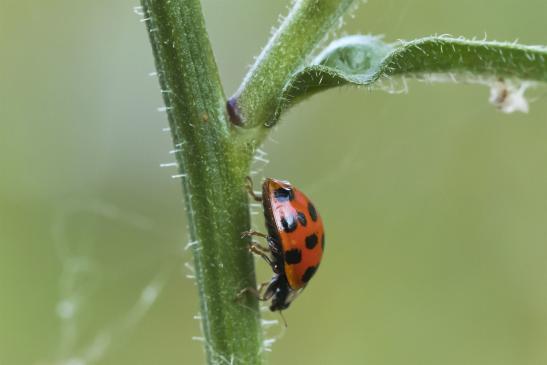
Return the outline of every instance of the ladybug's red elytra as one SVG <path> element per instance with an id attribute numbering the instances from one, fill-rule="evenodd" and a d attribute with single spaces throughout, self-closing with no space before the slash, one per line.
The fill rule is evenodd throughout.
<path id="1" fill-rule="evenodd" d="M 265 222 L 268 235 L 254 231 L 244 232 L 242 236 L 257 236 L 266 238 L 269 247 L 264 247 L 254 241 L 250 246 L 250 251 L 264 258 L 271 265 L 274 275 L 270 282 L 262 284 L 257 292 L 259 299 L 266 301 L 271 299 L 270 311 L 280 311 L 286 309 L 296 297 L 305 287 L 318 268 L 323 254 L 325 243 L 324 227 L 321 217 L 313 204 L 303 193 L 288 182 L 270 178 L 266 178 L 262 186 L 262 196 L 257 195 L 252 189 L 252 182 L 249 177 L 247 188 L 251 196 L 257 201 L 261 201 L 264 209 Z"/>

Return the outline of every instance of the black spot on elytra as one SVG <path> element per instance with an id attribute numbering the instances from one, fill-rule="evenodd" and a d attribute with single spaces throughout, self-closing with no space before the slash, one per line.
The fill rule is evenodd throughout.
<path id="1" fill-rule="evenodd" d="M 289 217 L 289 220 L 288 220 L 284 217 L 282 218 L 281 219 L 281 224 L 283 228 L 284 231 L 289 233 L 295 231 L 297 227 L 297 223 L 294 217 Z"/>
<path id="2" fill-rule="evenodd" d="M 325 235 L 323 232 L 321 246 L 322 246 L 322 250 L 324 250 L 325 244 Z"/>
<path id="3" fill-rule="evenodd" d="M 312 249 L 316 246 L 318 242 L 318 238 L 316 234 L 313 234 L 306 237 L 305 240 L 306 247 L 311 250 Z"/>
<path id="4" fill-rule="evenodd" d="M 298 249 L 291 249 L 286 251 L 285 252 L 285 260 L 287 264 L 291 265 L 300 263 L 302 259 L 301 251 Z"/>
<path id="5" fill-rule="evenodd" d="M 307 220 L 304 213 L 300 212 L 298 212 L 297 215 L 297 219 L 302 226 L 306 226 L 307 224 Z"/>
<path id="6" fill-rule="evenodd" d="M 305 284 L 306 283 L 312 278 L 315 273 L 317 269 L 317 267 L 315 266 L 311 266 L 307 268 L 303 276 L 302 275 L 302 280 Z"/>
<path id="7" fill-rule="evenodd" d="M 308 209 L 311 219 L 315 222 L 317 219 L 317 212 L 314 206 L 310 201 L 308 204 Z"/>
<path id="8" fill-rule="evenodd" d="M 275 199 L 279 202 L 283 202 L 290 201 L 294 200 L 294 193 L 292 189 L 280 188 L 279 188 L 274 191 L 274 195 Z"/>

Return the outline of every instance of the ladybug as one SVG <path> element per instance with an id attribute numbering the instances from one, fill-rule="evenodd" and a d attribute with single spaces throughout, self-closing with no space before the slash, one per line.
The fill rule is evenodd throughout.
<path id="1" fill-rule="evenodd" d="M 265 238 L 268 244 L 267 248 L 253 241 L 249 247 L 250 251 L 262 257 L 271 267 L 274 273 L 270 281 L 262 284 L 258 290 L 250 289 L 260 300 L 267 301 L 271 299 L 270 311 L 281 311 L 288 308 L 291 303 L 306 286 L 318 269 L 323 254 L 325 243 L 324 227 L 321 217 L 313 204 L 306 195 L 288 182 L 270 178 L 266 178 L 262 186 L 262 196 L 256 194 L 252 188 L 252 180 L 248 178 L 247 189 L 252 198 L 257 201 L 262 202 L 266 226 L 268 234 L 252 231 L 244 232 L 242 237 L 256 236 Z"/>

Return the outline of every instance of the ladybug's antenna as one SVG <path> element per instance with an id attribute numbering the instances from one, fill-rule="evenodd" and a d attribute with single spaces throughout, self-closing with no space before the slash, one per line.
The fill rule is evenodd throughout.
<path id="1" fill-rule="evenodd" d="M 288 327 L 287 322 L 284 316 L 283 315 L 281 310 L 277 311 L 279 312 L 280 316 L 282 319 L 285 326 L 286 329 Z"/>

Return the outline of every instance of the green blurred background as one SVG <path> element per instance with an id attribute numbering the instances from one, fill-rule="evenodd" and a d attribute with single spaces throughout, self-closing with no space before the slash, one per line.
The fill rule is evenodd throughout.
<path id="1" fill-rule="evenodd" d="M 269 164 L 256 163 L 259 175 L 289 179 L 312 197 L 326 221 L 327 251 L 320 271 L 306 291 L 285 314 L 290 327 L 271 326 L 266 337 L 278 339 L 268 357 L 270 364 L 455 364 L 547 364 L 547 106 L 544 88 L 530 91 L 531 113 L 503 115 L 489 104 L 486 86 L 411 83 L 408 95 L 346 88 L 321 94 L 289 111 L 264 147 Z M 169 177 L 176 172 L 158 165 L 173 160 L 165 115 L 157 112 L 162 103 L 156 78 L 148 76 L 154 66 L 144 26 L 132 9 L 138 1 L 0 0 L 0 365 L 169 364 L 203 364 L 198 323 L 196 289 L 185 264 L 192 259 L 184 247 L 188 236 L 178 180 Z M 383 34 L 388 41 L 440 33 L 501 40 L 518 40 L 528 44 L 545 44 L 545 0 L 508 1 L 372 0 L 347 21 L 344 31 Z M 227 94 L 233 92 L 281 14 L 286 13 L 288 1 L 204 0 L 204 11 Z M 271 274 L 262 262 L 258 262 L 260 280 Z"/>

